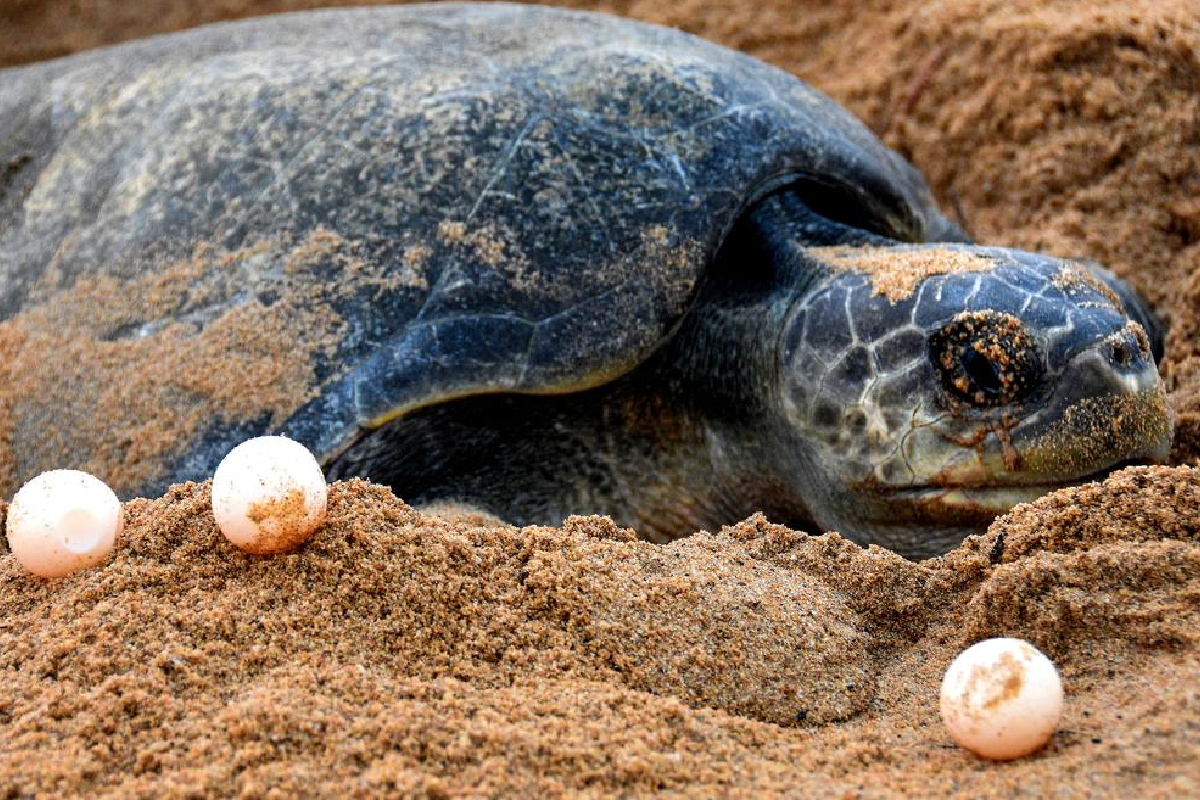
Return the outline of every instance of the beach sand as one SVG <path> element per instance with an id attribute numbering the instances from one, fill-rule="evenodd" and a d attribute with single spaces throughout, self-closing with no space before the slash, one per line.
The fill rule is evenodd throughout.
<path id="1" fill-rule="evenodd" d="M 1163 369 L 1178 424 L 1171 466 L 1140 467 L 1021 506 L 943 558 L 917 563 L 831 535 L 810 538 L 757 518 L 660 547 L 597 517 L 575 517 L 560 529 L 520 529 L 421 515 L 381 488 L 355 480 L 332 486 L 329 523 L 302 551 L 282 557 L 247 557 L 228 545 L 212 526 L 208 484 L 179 485 L 162 498 L 127 503 L 125 532 L 113 557 L 100 567 L 53 583 L 32 579 L 6 554 L 0 562 L 0 794 L 243 795 L 623 793 L 905 795 L 1200 796 L 1200 368 L 1200 16 L 1191 0 L 804 3 L 691 1 L 589 5 L 684 28 L 789 68 L 840 100 L 926 173 L 944 207 L 980 241 L 1099 259 L 1139 286 L 1171 326 Z M 999 634 L 1028 638 L 1060 666 L 1067 694 L 1063 726 L 1043 752 L 1005 765 L 982 761 L 954 746 L 938 717 L 937 692 L 945 666 L 968 643 Z M 14 63 L 233 16 L 306 7 L 306 3 L 239 0 L 218 3 L 10 0 L 0 10 L 0 63 Z"/>

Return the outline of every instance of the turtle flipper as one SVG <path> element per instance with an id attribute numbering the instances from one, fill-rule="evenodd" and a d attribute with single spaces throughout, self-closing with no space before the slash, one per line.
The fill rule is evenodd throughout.
<path id="1" fill-rule="evenodd" d="M 321 390 L 321 395 L 298 409 L 285 424 L 282 431 L 310 447 L 327 464 L 362 435 L 420 407 L 472 395 L 496 393 L 555 394 L 579 391 L 607 383 L 641 363 L 661 341 L 667 328 L 683 310 L 672 307 L 670 300 L 648 282 L 638 287 L 621 287 L 590 298 L 546 319 L 530 320 L 509 314 L 462 314 L 412 322 L 389 343 L 382 345 L 352 370 Z M 616 331 L 597 325 L 598 319 L 635 319 L 641 322 Z M 581 363 L 594 365 L 581 371 Z"/>

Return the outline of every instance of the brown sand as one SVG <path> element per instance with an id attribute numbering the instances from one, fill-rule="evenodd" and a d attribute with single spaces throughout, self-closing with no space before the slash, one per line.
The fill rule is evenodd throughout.
<path id="1" fill-rule="evenodd" d="M 105 566 L 55 583 L 29 579 L 8 555 L 0 562 L 3 780 L 11 788 L 57 792 L 264 794 L 271 789 L 328 796 L 399 789 L 437 793 L 562 791 L 738 790 L 833 794 L 882 792 L 1004 794 L 1017 787 L 1040 794 L 1067 787 L 1103 794 L 1200 791 L 1200 475 L 1193 467 L 1128 469 L 1101 485 L 1067 490 L 1024 507 L 942 559 L 916 564 L 830 536 L 811 538 L 758 519 L 665 546 L 639 542 L 601 518 L 574 518 L 562 530 L 474 527 L 418 514 L 378 487 L 357 480 L 333 486 L 329 524 L 299 553 L 275 558 L 240 555 L 213 527 L 207 484 L 180 485 L 161 500 L 131 502 L 121 547 Z M 1070 696 L 1062 729 L 1041 755 L 1008 765 L 989 765 L 953 747 L 937 718 L 936 692 L 944 666 L 966 643 L 999 633 L 1027 637 L 1058 662 Z"/>
<path id="2" fill-rule="evenodd" d="M 597 518 L 575 519 L 561 530 L 485 527 L 421 516 L 379 489 L 356 481 L 333 488 L 330 525 L 299 553 L 281 557 L 241 556 L 213 532 L 206 485 L 181 486 L 161 500 L 130 502 L 122 546 L 105 566 L 58 582 L 31 580 L 5 554 L 0 561 L 0 793 L 285 794 L 628 792 L 979 795 L 1037 794 L 1194 796 L 1200 793 L 1200 471 L 1183 466 L 1124 471 L 1103 484 L 1064 491 L 1022 507 L 942 559 L 916 564 L 830 536 L 809 539 L 758 519 L 666 546 L 641 543 Z M 1191 0 L 969 0 L 931 5 L 911 0 L 817 2 L 687 0 L 586 4 L 687 29 L 766 58 L 805 77 L 843 101 L 926 173 L 943 203 L 977 239 L 1102 260 L 1146 290 L 1171 323 L 1165 368 L 1180 426 L 1174 462 L 1193 465 L 1200 454 L 1200 38 L 1200 13 Z M 1063 728 L 1040 755 L 1003 766 L 981 762 L 953 746 L 937 719 L 937 684 L 952 655 L 971 641 L 998 634 L 1028 637 L 1060 664 L 1069 694 Z M 0 63 L 15 63 L 206 21 L 316 5 L 302 0 L 226 0 L 199 5 L 176 0 L 6 0 L 0 7 Z M 20 343 L 0 342 L 0 364 L 18 357 Z"/>
<path id="3" fill-rule="evenodd" d="M 989 271 L 995 263 L 989 258 L 954 250 L 925 248 L 912 251 L 896 250 L 883 253 L 851 247 L 834 246 L 810 248 L 822 261 L 835 269 L 847 269 L 867 273 L 872 284 L 872 294 L 896 302 L 910 297 L 922 281 L 933 275 Z"/>

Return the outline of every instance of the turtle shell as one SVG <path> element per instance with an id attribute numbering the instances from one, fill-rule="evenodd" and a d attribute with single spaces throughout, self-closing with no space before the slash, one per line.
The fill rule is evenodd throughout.
<path id="1" fill-rule="evenodd" d="M 101 475 L 123 494 L 160 492 L 169 482 L 207 476 L 230 446 L 250 435 L 284 430 L 328 460 L 368 429 L 418 407 L 487 392 L 568 393 L 602 384 L 638 365 L 675 330 L 738 212 L 773 189 L 801 180 L 855 196 L 895 238 L 921 241 L 944 224 L 917 173 L 831 100 L 779 69 L 680 32 L 596 14 L 506 5 L 440 5 L 314 12 L 219 25 L 0 73 L 0 449 L 0 483 L 7 489 L 43 469 L 72 465 Z"/>

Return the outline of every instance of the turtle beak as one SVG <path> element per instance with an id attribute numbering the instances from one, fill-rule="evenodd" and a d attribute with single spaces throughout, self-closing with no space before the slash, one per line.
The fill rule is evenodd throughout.
<path id="1" fill-rule="evenodd" d="M 1043 423 L 1046 411 L 1031 417 L 1023 436 L 1029 443 L 1021 457 L 1021 471 L 1026 474 L 1085 477 L 1124 461 L 1164 461 L 1170 452 L 1174 423 L 1167 403 L 1164 389 L 1140 325 L 1133 323 L 1073 359 L 1049 405 L 1062 409 L 1057 416 L 1050 412 L 1051 421 Z"/>

